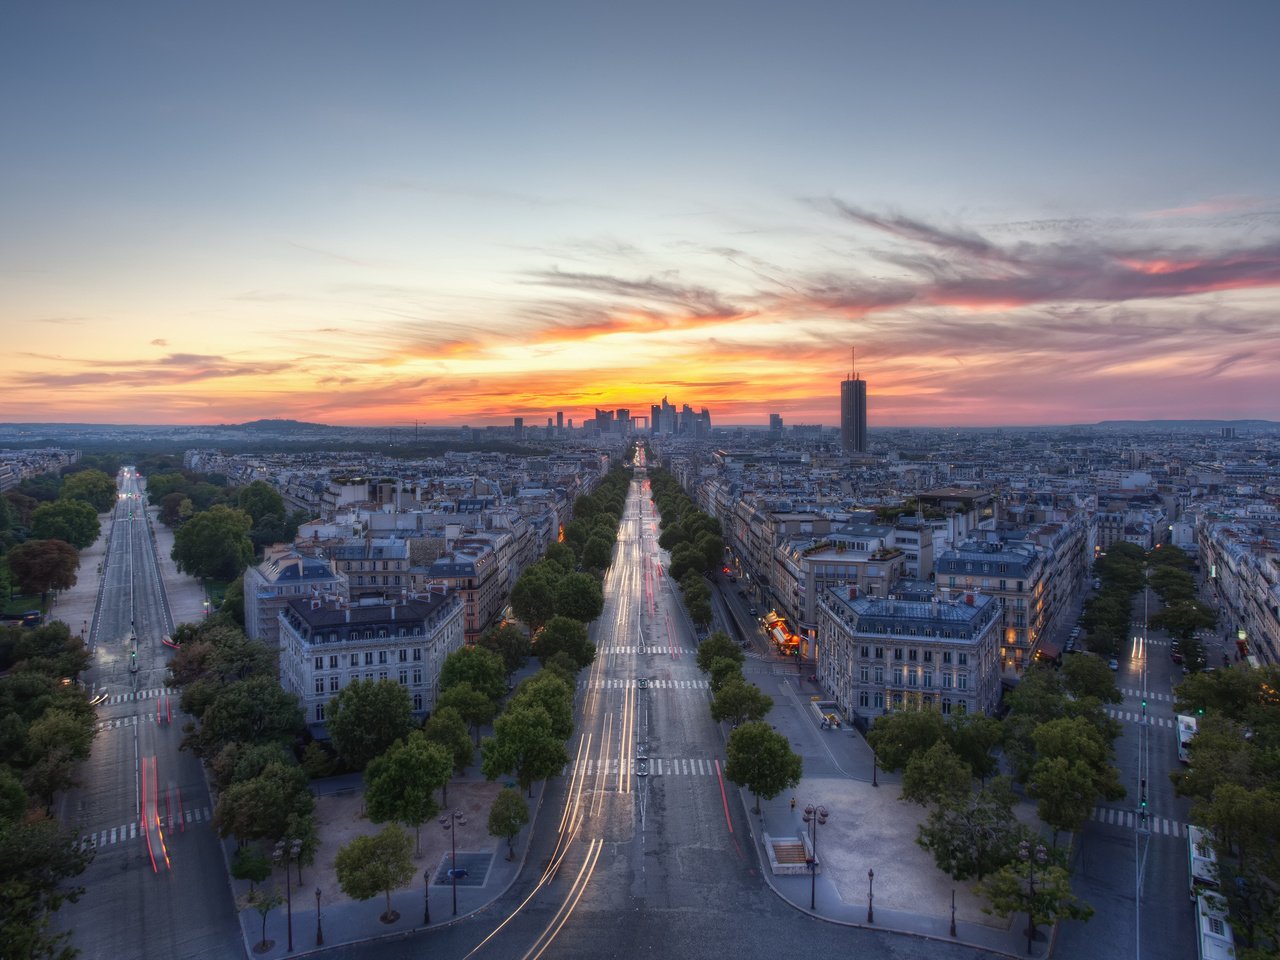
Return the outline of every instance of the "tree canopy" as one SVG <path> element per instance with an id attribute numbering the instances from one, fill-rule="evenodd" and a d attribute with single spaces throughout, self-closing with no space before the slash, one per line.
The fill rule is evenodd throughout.
<path id="1" fill-rule="evenodd" d="M 32 534 L 36 539 L 65 541 L 77 549 L 85 549 L 96 541 L 101 531 L 97 513 L 89 503 L 79 499 L 64 499 L 42 504 L 34 510 L 32 517 Z"/>
<path id="2" fill-rule="evenodd" d="M 453 769 L 452 757 L 441 745 L 428 739 L 421 731 L 413 731 L 405 739 L 397 741 L 382 754 L 371 760 L 365 770 L 365 805 L 370 819 L 376 823 L 394 821 L 415 829 L 416 842 L 420 844 L 420 829 L 422 824 L 436 815 L 441 807 L 435 798 L 435 792 L 447 784 Z"/>
<path id="3" fill-rule="evenodd" d="M 352 769 L 363 770 L 370 761 L 387 750 L 391 745 L 407 736 L 413 727 L 412 704 L 408 691 L 401 685 L 389 680 L 353 680 L 329 701 L 326 711 L 327 728 L 332 742 L 342 760 Z"/>
<path id="4" fill-rule="evenodd" d="M 196 514 L 175 532 L 172 556 L 181 571 L 197 577 L 230 580 L 241 574 L 254 558 L 253 544 L 248 536 L 253 520 L 243 511 L 220 503 Z"/>
<path id="5" fill-rule="evenodd" d="M 109 511 L 117 500 L 117 486 L 112 478 L 100 470 L 90 469 L 69 474 L 63 480 L 59 495 L 62 498 L 82 501 L 90 505 L 96 514 Z"/>
<path id="6" fill-rule="evenodd" d="M 502 657 L 490 649 L 479 645 L 464 647 L 449 654 L 442 664 L 439 683 L 440 690 L 444 692 L 462 683 L 466 683 L 495 703 L 501 699 L 506 691 L 507 666 Z"/>
<path id="7" fill-rule="evenodd" d="M 386 897 L 386 909 L 382 919 L 389 921 L 395 919 L 391 904 L 391 891 L 409 883 L 417 873 L 412 857 L 411 843 L 406 833 L 399 827 L 391 825 L 374 835 L 357 837 L 339 849 L 335 861 L 335 871 L 341 888 L 346 895 L 356 900 L 368 900 L 382 892 Z"/>
<path id="8" fill-rule="evenodd" d="M 5 558 L 10 572 L 24 593 L 44 595 L 50 590 L 66 590 L 77 583 L 76 571 L 79 565 L 79 556 L 75 548 L 61 539 L 29 540 L 10 549 Z"/>
<path id="9" fill-rule="evenodd" d="M 788 739 L 763 722 L 742 724 L 732 732 L 727 745 L 727 761 L 724 774 L 730 781 L 749 790 L 756 801 L 755 811 L 759 813 L 759 798 L 770 799 L 787 789 L 795 787 L 799 783 L 802 773 L 802 759 L 791 750 Z"/>

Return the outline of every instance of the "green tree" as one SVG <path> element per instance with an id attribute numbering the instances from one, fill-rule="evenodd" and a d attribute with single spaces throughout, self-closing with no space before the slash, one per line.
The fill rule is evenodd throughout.
<path id="1" fill-rule="evenodd" d="M 269 517 L 275 517 L 283 521 L 286 515 L 286 507 L 282 496 L 266 481 L 256 480 L 238 490 L 236 501 L 238 508 L 249 515 L 254 525 Z"/>
<path id="2" fill-rule="evenodd" d="M 530 820 L 527 803 L 515 789 L 503 788 L 495 798 L 490 810 L 488 821 L 488 830 L 490 835 L 507 839 L 509 850 L 507 860 L 511 860 L 514 854 L 513 843 L 515 837 Z"/>
<path id="3" fill-rule="evenodd" d="M 49 590 L 66 590 L 77 583 L 76 571 L 79 565 L 79 555 L 71 545 L 63 541 L 56 540 L 29 540 L 10 549 L 5 558 L 9 571 L 24 593 L 41 595 L 42 601 Z"/>
<path id="4" fill-rule="evenodd" d="M 5 956 L 66 958 L 72 954 L 66 944 L 68 934 L 50 932 L 51 917 L 65 901 L 76 902 L 84 891 L 83 887 L 66 882 L 82 873 L 92 857 L 92 852 L 82 849 L 78 838 L 50 818 L 25 821 L 0 820 L 0 863 L 5 865 L 0 877 L 0 938 Z"/>
<path id="5" fill-rule="evenodd" d="M 399 916 L 391 907 L 391 891 L 410 882 L 416 874 L 408 835 L 400 828 L 392 824 L 375 835 L 357 837 L 339 849 L 335 861 L 335 870 L 341 888 L 346 895 L 356 900 L 368 900 L 383 891 L 386 898 L 386 910 L 379 918 L 384 922 L 394 922 Z"/>
<path id="6" fill-rule="evenodd" d="M 258 743 L 274 741 L 290 744 L 302 732 L 304 725 L 301 708 L 296 696 L 283 690 L 276 679 L 269 675 L 255 675 L 215 691 L 203 711 L 198 730 L 189 735 L 185 742 L 201 757 L 214 757 L 225 744 L 233 742 Z"/>
<path id="7" fill-rule="evenodd" d="M 30 748 L 37 756 L 47 753 L 60 746 L 64 748 L 70 757 L 77 761 L 87 759 L 96 730 L 84 717 L 67 710 L 50 708 L 29 725 L 27 738 Z"/>
<path id="8" fill-rule="evenodd" d="M 593 576 L 585 573 L 574 573 L 564 576 L 555 587 L 555 607 L 556 615 L 587 623 L 597 618 L 603 610 L 603 596 L 600 584 Z"/>
<path id="9" fill-rule="evenodd" d="M 59 496 L 63 498 L 83 501 L 89 504 L 97 514 L 109 511 L 117 500 L 117 485 L 111 477 L 99 470 L 83 470 L 64 477 Z"/>
<path id="10" fill-rule="evenodd" d="M 512 705 L 534 704 L 542 707 L 551 719 L 553 733 L 563 740 L 568 740 L 573 731 L 573 687 L 555 672 L 544 668 L 521 683 L 511 701 Z"/>
<path id="11" fill-rule="evenodd" d="M 1070 656 L 1065 658 L 1061 673 L 1066 691 L 1076 698 L 1092 697 L 1104 703 L 1121 703 L 1123 698 L 1116 685 L 1115 675 L 1099 657 L 1085 656 Z"/>
<path id="12" fill-rule="evenodd" d="M 493 719 L 497 711 L 497 705 L 495 701 L 473 687 L 469 682 L 463 681 L 443 690 L 436 699 L 436 712 L 448 710 L 456 712 L 471 729 L 476 739 L 476 745 L 479 746 L 479 728 Z"/>
<path id="13" fill-rule="evenodd" d="M 436 815 L 440 808 L 434 797 L 434 791 L 446 787 L 452 771 L 452 758 L 442 746 L 430 740 L 420 731 L 413 731 L 405 739 L 397 741 L 381 755 L 371 760 L 365 771 L 365 804 L 370 819 L 377 824 L 390 820 L 415 829 L 415 847 L 420 854 L 420 829 L 422 824 Z"/>
<path id="14" fill-rule="evenodd" d="M 264 952 L 274 945 L 274 941 L 266 941 L 266 922 L 270 912 L 284 903 L 284 898 L 277 889 L 253 888 L 249 891 L 244 900 L 245 905 L 256 910 L 260 914 L 261 922 L 261 940 L 255 947 L 255 952 Z"/>
<path id="15" fill-rule="evenodd" d="M 946 724 L 941 714 L 932 710 L 902 710 L 877 718 L 866 738 L 874 753 L 881 769 L 895 771 L 904 768 L 908 760 L 916 753 L 924 751 L 946 736 Z"/>
<path id="16" fill-rule="evenodd" d="M 1000 744 L 1003 734 L 1000 722 L 990 717 L 975 713 L 949 717 L 947 728 L 947 742 L 958 757 L 968 765 L 972 773 L 984 784 L 998 769 L 998 762 L 993 751 Z"/>
<path id="17" fill-rule="evenodd" d="M 955 752 L 945 740 L 939 740 L 926 750 L 912 755 L 904 766 L 901 799 L 925 806 L 935 803 L 949 807 L 956 807 L 966 802 L 971 792 L 973 776 L 972 770 Z"/>
<path id="18" fill-rule="evenodd" d="M 1217 616 L 1214 610 L 1196 599 L 1172 601 L 1160 611 L 1149 618 L 1149 623 L 1152 628 L 1167 631 L 1170 635 L 1182 638 L 1191 638 L 1196 630 L 1213 628 L 1217 622 Z"/>
<path id="19" fill-rule="evenodd" d="M 257 884 L 265 880 L 270 876 L 272 869 L 271 860 L 255 845 L 247 845 L 238 847 L 233 855 L 231 865 L 231 875 L 236 879 L 249 881 L 251 885 L 251 893 Z"/>
<path id="20" fill-rule="evenodd" d="M 686 542 L 677 545 L 673 551 L 668 569 L 669 576 L 679 582 L 689 572 L 700 572 L 704 565 L 704 557 L 695 546 Z"/>
<path id="21" fill-rule="evenodd" d="M 1059 756 L 1042 758 L 1033 769 L 1029 785 L 1030 796 L 1039 800 L 1037 811 L 1039 818 L 1053 829 L 1052 844 L 1056 849 L 1059 831 L 1075 832 L 1088 820 L 1096 805 L 1098 794 L 1094 772 L 1086 761 Z"/>
<path id="22" fill-rule="evenodd" d="M 467 683 L 494 702 L 500 701 L 506 691 L 506 667 L 502 657 L 490 650 L 479 646 L 468 646 L 453 652 L 446 657 L 441 668 L 440 689 L 446 691 L 461 683 Z"/>
<path id="23" fill-rule="evenodd" d="M 544 664 L 557 653 L 564 652 L 571 656 L 579 668 L 589 665 L 595 659 L 595 646 L 589 641 L 587 627 L 581 622 L 566 617 L 556 616 L 551 618 L 537 635 L 534 646 L 539 657 Z"/>
<path id="24" fill-rule="evenodd" d="M 100 530 L 98 516 L 91 505 L 81 500 L 71 499 L 61 499 L 38 506 L 32 516 L 32 536 L 37 539 L 66 541 L 78 550 L 87 548 L 97 540 Z"/>
<path id="25" fill-rule="evenodd" d="M 222 837 L 233 836 L 240 840 L 277 840 L 286 836 L 292 815 L 312 813 L 315 798 L 309 789 L 307 776 L 298 766 L 274 762 L 253 779 L 231 784 L 219 796 L 214 813 L 214 823 Z"/>
<path id="26" fill-rule="evenodd" d="M 1087 920 L 1094 913 L 1091 907 L 1077 901 L 1070 887 L 1070 877 L 1068 871 L 1054 862 L 1036 863 L 1036 853 L 1031 851 L 1026 862 L 1016 859 L 1005 864 L 978 885 L 977 892 L 989 902 L 982 911 L 1007 919 L 1018 913 L 1029 913 L 1030 938 L 1034 938 L 1036 927 L 1063 919 Z"/>
<path id="27" fill-rule="evenodd" d="M 566 543 L 552 542 L 547 547 L 543 559 L 556 565 L 564 574 L 573 573 L 577 564 L 577 558 L 573 548 Z"/>
<path id="28" fill-rule="evenodd" d="M 711 716 L 718 722 L 729 721 L 735 726 L 748 722 L 762 721 L 772 708 L 774 700 L 738 673 L 724 682 L 714 696 L 711 705 Z"/>
<path id="29" fill-rule="evenodd" d="M 1125 790 L 1119 783 L 1117 770 L 1110 764 L 1111 748 L 1097 728 L 1082 717 L 1070 717 L 1050 721 L 1039 726 L 1033 735 L 1038 761 L 1057 757 L 1083 762 L 1092 775 L 1092 781 L 1096 794 L 1108 800 L 1117 800 L 1125 797 Z"/>
<path id="30" fill-rule="evenodd" d="M 372 759 L 386 751 L 393 743 L 406 737 L 414 727 L 410 694 L 403 686 L 389 680 L 353 680 L 329 701 L 326 712 L 327 728 L 334 747 L 344 762 L 353 770 L 363 770 Z"/>
<path id="31" fill-rule="evenodd" d="M 248 535 L 253 523 L 246 513 L 238 509 L 219 504 L 196 514 L 175 532 L 172 556 L 180 570 L 196 577 L 230 580 L 241 574 L 254 559 L 254 549 Z"/>
<path id="32" fill-rule="evenodd" d="M 742 667 L 738 661 L 728 658 L 718 658 L 711 663 L 709 673 L 709 685 L 714 697 L 728 683 L 736 679 L 743 678 Z"/>
<path id="33" fill-rule="evenodd" d="M 917 844 L 932 853 L 937 867 L 956 880 L 966 880 L 972 877 L 982 878 L 1010 860 L 1021 832 L 1012 811 L 1016 801 L 1008 777 L 997 777 L 976 793 L 955 804 L 937 804 L 919 829 Z"/>
<path id="34" fill-rule="evenodd" d="M 482 647 L 496 653 L 501 657 L 508 677 L 524 666 L 531 652 L 530 640 L 524 631 L 514 623 L 504 623 L 485 632 L 479 639 L 478 644 Z"/>
<path id="35" fill-rule="evenodd" d="M 745 656 L 737 644 L 725 633 L 717 630 L 699 644 L 696 659 L 697 666 L 704 672 L 709 672 L 712 662 L 717 659 L 732 659 L 740 664 L 745 661 Z"/>
<path id="36" fill-rule="evenodd" d="M 745 723 L 733 730 L 728 742 L 725 775 L 730 781 L 749 790 L 755 801 L 755 812 L 760 813 L 759 798 L 771 799 L 783 791 L 798 786 L 802 773 L 802 759 L 791 750 L 788 739 L 770 728 L 767 723 Z"/>
<path id="37" fill-rule="evenodd" d="M 474 746 L 471 739 L 467 724 L 456 708 L 438 706 L 426 722 L 422 731 L 428 739 L 444 748 L 451 758 L 453 772 L 457 775 L 462 774 L 474 759 Z M 447 805 L 447 784 L 443 802 Z"/>
<path id="38" fill-rule="evenodd" d="M 552 719 L 540 705 L 526 703 L 514 705 L 496 719 L 494 736 L 485 739 L 481 746 L 482 758 L 482 772 L 490 781 L 501 775 L 514 773 L 523 789 L 530 792 L 533 782 L 553 775 L 569 761 L 564 741 L 556 736 Z"/>
<path id="39" fill-rule="evenodd" d="M 536 634 L 555 613 L 555 588 L 559 578 L 558 567 L 548 564 L 538 563 L 532 565 L 522 572 L 512 589 L 510 600 L 512 608 L 517 617 Z"/>
<path id="40" fill-rule="evenodd" d="M 601 535 L 592 535 L 585 542 L 582 552 L 582 563 L 584 568 L 590 570 L 605 570 L 610 566 L 613 550 L 613 541 Z"/>

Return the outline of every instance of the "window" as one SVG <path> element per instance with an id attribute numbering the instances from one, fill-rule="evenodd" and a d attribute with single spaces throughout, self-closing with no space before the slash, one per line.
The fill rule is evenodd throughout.
<path id="1" fill-rule="evenodd" d="M 384 681 L 388 679 L 388 671 L 384 670 L 379 671 L 378 678 L 380 681 Z"/>
<path id="2" fill-rule="evenodd" d="M 339 656 L 335 654 L 329 656 L 329 669 L 337 669 L 339 665 Z"/>
<path id="3" fill-rule="evenodd" d="M 324 656 L 316 656 L 314 659 L 314 670 L 324 670 Z"/>
<path id="4" fill-rule="evenodd" d="M 952 653 L 949 651 L 944 651 L 942 657 L 942 662 L 945 664 L 952 664 Z"/>
<path id="5" fill-rule="evenodd" d="M 400 649 L 398 652 L 398 662 L 403 663 L 407 662 L 408 657 L 408 653 L 407 649 Z"/>
<path id="6" fill-rule="evenodd" d="M 881 665 L 874 668 L 874 682 L 878 685 L 884 683 L 884 669 Z"/>
<path id="7" fill-rule="evenodd" d="M 325 691 L 325 681 L 323 677 L 316 677 L 314 682 L 315 686 L 315 693 L 318 695 L 322 695 Z"/>
<path id="8" fill-rule="evenodd" d="M 933 663 L 933 650 L 925 650 L 923 653 L 923 661 L 926 663 Z"/>
<path id="9" fill-rule="evenodd" d="M 950 698 L 943 697 L 941 701 L 941 713 L 948 716 L 951 712 L 952 702 Z"/>
<path id="10" fill-rule="evenodd" d="M 923 686 L 930 689 L 933 685 L 933 672 L 926 669 L 923 674 Z"/>
<path id="11" fill-rule="evenodd" d="M 900 709 L 903 704 L 903 694 L 900 692 L 894 692 L 892 695 L 892 705 L 894 709 Z"/>
<path id="12" fill-rule="evenodd" d="M 420 662 L 422 659 L 422 648 L 414 648 L 412 652 L 413 655 L 412 658 L 414 662 Z"/>
<path id="13" fill-rule="evenodd" d="M 413 696 L 413 707 L 414 711 L 421 711 L 423 708 L 423 697 L 421 693 L 415 693 Z"/>
<path id="14" fill-rule="evenodd" d="M 866 684 L 869 680 L 869 669 L 866 665 L 859 667 L 859 682 Z"/>
<path id="15" fill-rule="evenodd" d="M 350 666 L 355 667 L 359 666 L 359 655 L 356 653 L 352 653 L 350 656 Z"/>
<path id="16" fill-rule="evenodd" d="M 918 679 L 917 672 L 915 669 L 910 669 L 907 674 L 908 686 L 915 687 Z"/>
<path id="17" fill-rule="evenodd" d="M 1003 579 L 999 579 L 999 591 L 1005 591 L 1008 589 L 1007 584 L 1007 580 Z"/>
<path id="18" fill-rule="evenodd" d="M 864 645 L 860 647 L 860 656 L 863 658 L 867 658 L 869 655 L 869 647 Z"/>
<path id="19" fill-rule="evenodd" d="M 378 663 L 381 665 L 388 663 L 388 651 L 384 650 L 380 650 L 378 653 Z"/>
<path id="20" fill-rule="evenodd" d="M 896 686 L 901 686 L 903 682 L 903 671 L 901 667 L 895 667 L 893 670 L 893 684 Z"/>
<path id="21" fill-rule="evenodd" d="M 884 706 L 884 697 L 882 693 L 876 692 L 874 695 L 873 701 L 875 709 L 882 710 Z"/>
<path id="22" fill-rule="evenodd" d="M 918 660 L 918 650 L 914 648 L 908 650 L 908 660 L 914 662 Z M 912 629 L 914 633 L 914 625 Z"/>
<path id="23" fill-rule="evenodd" d="M 875 659 L 884 659 L 884 647 L 875 647 L 875 651 L 874 656 Z"/>
<path id="24" fill-rule="evenodd" d="M 325 718 L 325 704 L 316 704 L 314 716 L 316 722 L 324 722 Z"/>
<path id="25" fill-rule="evenodd" d="M 903 661 L 903 648 L 894 648 L 893 655 L 893 659 L 896 661 Z"/>
<path id="26" fill-rule="evenodd" d="M 959 673 L 957 676 L 957 688 L 963 690 L 968 688 L 968 673 Z"/>
<path id="27" fill-rule="evenodd" d="M 957 710 L 957 713 L 963 715 L 967 713 L 967 702 L 962 700 L 957 702 L 956 706 Z"/>
<path id="28" fill-rule="evenodd" d="M 336 675 L 329 677 L 329 692 L 338 692 L 340 688 L 340 677 Z"/>
<path id="29" fill-rule="evenodd" d="M 422 683 L 422 672 L 421 668 L 415 667 L 412 674 L 412 681 L 415 686 L 420 686 Z"/>
<path id="30" fill-rule="evenodd" d="M 948 586 L 951 588 L 955 588 L 957 584 L 956 585 L 956 580 L 955 576 L 950 576 L 948 579 Z"/>
<path id="31" fill-rule="evenodd" d="M 366 672 L 365 677 L 366 682 L 373 682 L 375 678 L 373 672 Z"/>
<path id="32" fill-rule="evenodd" d="M 864 690 L 859 692 L 859 706 L 865 708 L 870 705 L 870 696 L 869 691 Z"/>
<path id="33" fill-rule="evenodd" d="M 400 669 L 398 673 L 398 683 L 403 686 L 408 684 L 408 669 Z"/>
<path id="34" fill-rule="evenodd" d="M 944 689 L 948 689 L 952 687 L 953 679 L 952 674 L 948 672 L 944 672 L 941 676 L 942 682 L 942 686 Z"/>
<path id="35" fill-rule="evenodd" d="M 960 652 L 958 655 L 958 665 L 962 666 L 966 666 L 968 662 L 968 655 L 964 652 Z"/>
<path id="36" fill-rule="evenodd" d="M 364 655 L 364 662 L 365 666 L 371 666 L 373 663 L 373 651 L 366 651 Z"/>

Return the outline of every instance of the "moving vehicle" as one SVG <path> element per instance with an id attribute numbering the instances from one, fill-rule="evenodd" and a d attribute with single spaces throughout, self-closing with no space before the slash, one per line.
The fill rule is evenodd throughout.
<path id="1" fill-rule="evenodd" d="M 1178 715 L 1176 719 L 1178 736 L 1178 758 L 1180 762 L 1186 765 L 1190 764 L 1189 746 L 1198 729 L 1198 724 L 1195 717 L 1187 715 Z"/>

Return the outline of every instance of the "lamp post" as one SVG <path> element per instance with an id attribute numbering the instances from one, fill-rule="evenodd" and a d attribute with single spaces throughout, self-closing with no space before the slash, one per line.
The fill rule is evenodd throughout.
<path id="1" fill-rule="evenodd" d="M 874 924 L 874 913 L 873 906 L 874 896 L 873 892 L 874 870 L 869 868 L 868 873 L 869 886 L 867 922 L 870 924 Z"/>
<path id="2" fill-rule="evenodd" d="M 429 890 L 431 878 L 431 871 L 429 867 L 424 873 L 424 926 L 430 924 L 429 901 Z"/>
<path id="3" fill-rule="evenodd" d="M 451 846 L 451 867 L 450 874 L 452 889 L 453 915 L 456 916 L 458 911 L 457 906 L 457 879 L 456 856 L 456 821 L 459 814 L 455 811 L 452 818 L 450 826 Z"/>
<path id="4" fill-rule="evenodd" d="M 320 887 L 316 887 L 315 892 L 317 911 L 316 945 L 319 946 L 324 944 L 320 907 L 322 891 Z"/>
<path id="5" fill-rule="evenodd" d="M 1028 841 L 1024 840 L 1019 843 L 1018 852 L 1019 858 L 1027 862 L 1028 868 L 1028 909 L 1027 952 L 1030 956 L 1032 949 L 1032 944 L 1036 934 L 1035 910 L 1035 886 L 1034 867 L 1036 863 L 1043 865 L 1047 858 L 1047 849 L 1041 844 L 1036 844 L 1033 851 Z"/>
<path id="6" fill-rule="evenodd" d="M 809 859 L 809 864 L 811 875 L 811 910 L 816 909 L 816 870 L 818 865 L 817 852 L 817 826 L 826 823 L 828 812 L 825 806 L 809 804 L 804 808 L 803 821 L 809 826 L 811 855 Z"/>
<path id="7" fill-rule="evenodd" d="M 291 862 L 299 857 L 301 849 L 301 841 L 280 839 L 275 845 L 272 856 L 273 862 L 278 865 L 283 864 L 286 880 L 287 925 L 288 935 L 288 951 L 292 953 L 293 947 L 291 906 L 291 878 L 289 869 Z"/>
<path id="8" fill-rule="evenodd" d="M 955 889 L 953 888 L 951 895 L 951 909 L 950 934 L 953 938 L 957 936 L 957 931 L 956 927 L 955 914 L 956 909 L 955 902 Z"/>
<path id="9" fill-rule="evenodd" d="M 872 761 L 873 773 L 872 786 L 878 788 L 877 769 L 878 765 L 877 758 L 875 751 L 872 748 Z"/>

